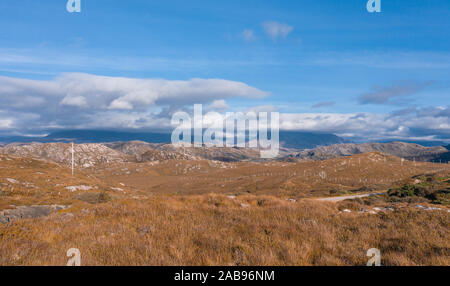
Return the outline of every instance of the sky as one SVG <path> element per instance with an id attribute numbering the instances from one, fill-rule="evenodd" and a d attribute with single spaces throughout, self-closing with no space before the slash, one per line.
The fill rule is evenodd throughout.
<path id="1" fill-rule="evenodd" d="M 218 1 L 130 0 L 125 1 L 81 0 L 81 13 L 68 13 L 65 0 L 1 0 L 0 8 L 0 134 L 32 135 L 43 134 L 56 129 L 125 129 L 136 130 L 171 129 L 170 116 L 178 110 L 190 110 L 196 102 L 203 104 L 206 111 L 280 111 L 280 129 L 329 132 L 354 140 L 450 140 L 450 19 L 450 2 L 446 0 L 381 0 L 381 13 L 369 13 L 366 8 L 367 0 L 303 0 L 291 1 L 239 0 Z"/>

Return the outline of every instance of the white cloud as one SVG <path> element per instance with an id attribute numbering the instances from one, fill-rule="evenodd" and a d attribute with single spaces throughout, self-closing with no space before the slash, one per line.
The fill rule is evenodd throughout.
<path id="1" fill-rule="evenodd" d="M 39 133 L 54 128 L 62 128 L 71 129 L 75 128 L 98 129 L 104 128 L 119 129 L 149 129 L 172 128 L 170 122 L 171 114 L 179 110 L 190 112 L 195 103 L 205 104 L 205 111 L 215 111 L 220 112 L 233 111 L 227 103 L 227 99 L 236 98 L 246 98 L 257 99 L 268 95 L 268 93 L 244 83 L 219 79 L 193 79 L 185 81 L 179 81 L 160 79 L 141 79 L 106 77 L 87 74 L 65 74 L 52 80 L 31 80 L 6 77 L 0 77 L 0 100 L 2 104 L 0 112 L 0 131 L 8 132 L 12 131 L 27 134 Z M 280 114 L 280 129 L 287 130 L 322 131 L 357 138 L 363 138 L 367 140 L 377 140 L 387 138 L 407 139 L 412 138 L 450 138 L 450 107 L 436 107 L 410 108 L 390 113 L 381 114 L 365 113 L 288 113 Z M 235 111 L 271 112 L 277 110 L 277 106 L 259 106 L 255 104 Z"/>
<path id="2" fill-rule="evenodd" d="M 109 109 L 126 110 L 131 110 L 133 109 L 133 105 L 129 102 L 123 99 L 116 99 L 112 101 L 108 108 Z"/>
<path id="3" fill-rule="evenodd" d="M 256 36 L 254 35 L 254 31 L 250 29 L 245 29 L 241 34 L 241 36 L 244 40 L 248 42 L 252 41 L 256 39 Z"/>
<path id="4" fill-rule="evenodd" d="M 270 21 L 262 23 L 263 28 L 268 35 L 274 40 L 275 40 L 280 37 L 284 38 L 293 31 L 293 27 L 288 25 L 284 23 L 280 23 L 275 21 Z"/>
<path id="5" fill-rule="evenodd" d="M 280 129 L 289 130 L 317 131 L 334 133 L 341 136 L 348 137 L 362 138 L 365 140 L 374 140 L 391 139 L 395 138 L 405 140 L 413 138 L 427 138 L 431 136 L 450 139 L 450 118 L 442 109 L 440 113 L 434 113 L 430 111 L 424 114 L 422 109 L 418 109 L 409 112 L 397 114 L 349 113 L 324 113 L 280 114 Z"/>
<path id="6" fill-rule="evenodd" d="M 13 120 L 8 118 L 6 119 L 0 119 L 0 128 L 3 129 L 7 129 L 11 128 L 13 124 Z"/>
<path id="7" fill-rule="evenodd" d="M 41 102 L 45 99 L 51 104 L 57 101 L 60 105 L 82 107 L 101 110 L 114 109 L 121 109 L 132 110 L 145 109 L 157 105 L 181 105 L 199 103 L 206 103 L 234 97 L 255 98 L 266 97 L 268 93 L 240 82 L 218 79 L 193 79 L 186 81 L 174 81 L 162 79 L 139 79 L 99 76 L 87 74 L 72 73 L 64 75 L 53 80 L 46 81 L 19 79 L 7 77 L 0 77 L 0 97 L 4 103 L 3 107 L 7 106 L 12 107 L 27 98 L 39 99 Z"/>
<path id="8" fill-rule="evenodd" d="M 426 82 L 399 82 L 394 84 L 390 86 L 377 86 L 373 87 L 371 91 L 364 94 L 359 97 L 359 104 L 389 104 L 394 103 L 393 100 L 417 93 L 421 91 L 432 84 L 432 81 L 428 81 Z"/>
<path id="9" fill-rule="evenodd" d="M 153 125 L 158 114 L 154 113 L 149 114 L 150 110 L 159 110 L 164 109 L 168 112 L 158 117 L 167 117 L 175 110 L 198 103 L 205 104 L 217 109 L 227 109 L 226 99 L 239 97 L 246 98 L 261 98 L 270 94 L 245 83 L 220 79 L 193 79 L 185 81 L 158 79 L 141 79 L 99 76 L 89 74 L 71 73 L 63 75 L 51 80 L 32 80 L 7 77 L 0 77 L 0 100 L 2 104 L 1 108 L 7 110 L 7 114 L 15 114 L 15 126 L 19 129 L 42 129 L 60 127 L 64 128 L 95 127 L 111 126 L 112 121 L 118 124 L 115 128 L 144 127 Z M 10 128 L 11 122 L 3 121 L 0 128 Z M 76 111 L 76 116 L 66 116 L 74 111 Z M 120 118 L 123 120 L 111 120 L 111 118 Z M 97 120 L 102 117 L 105 121 Z"/>
<path id="10" fill-rule="evenodd" d="M 87 105 L 87 102 L 85 97 L 81 96 L 75 96 L 67 95 L 67 96 L 63 98 L 63 100 L 59 103 L 62 105 L 72 106 L 83 107 Z"/>
<path id="11" fill-rule="evenodd" d="M 215 100 L 208 106 L 208 110 L 213 110 L 215 111 L 222 112 L 230 109 L 230 107 L 226 102 L 225 100 Z"/>

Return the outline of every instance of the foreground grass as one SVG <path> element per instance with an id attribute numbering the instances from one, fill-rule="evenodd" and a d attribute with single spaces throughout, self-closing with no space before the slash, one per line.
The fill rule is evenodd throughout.
<path id="1" fill-rule="evenodd" d="M 97 205 L 81 202 L 74 203 L 70 209 L 42 218 L 21 220 L 0 226 L 0 265 L 65 265 L 67 261 L 66 252 L 69 248 L 78 248 L 81 252 L 82 265 L 365 265 L 368 259 L 365 254 L 369 248 L 380 248 L 383 265 L 450 265 L 450 244 L 449 213 L 444 211 L 421 211 L 409 206 L 391 212 L 372 214 L 354 212 L 350 213 L 338 213 L 343 205 L 309 200 L 293 202 L 269 196 L 240 196 L 234 199 L 219 195 L 210 194 L 195 196 L 158 196 L 141 199 L 120 199 Z"/>

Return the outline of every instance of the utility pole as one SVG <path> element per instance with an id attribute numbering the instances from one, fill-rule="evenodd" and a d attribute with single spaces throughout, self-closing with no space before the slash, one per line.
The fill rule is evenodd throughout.
<path id="1" fill-rule="evenodd" d="M 71 164 L 72 162 L 71 166 L 72 164 L 72 177 L 74 174 L 74 144 L 72 141 L 72 159 Z"/>

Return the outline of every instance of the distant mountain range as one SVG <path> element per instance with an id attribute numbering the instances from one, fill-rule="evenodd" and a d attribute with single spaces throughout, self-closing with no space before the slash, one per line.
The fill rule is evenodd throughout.
<path id="1" fill-rule="evenodd" d="M 106 142 L 129 141 L 139 140 L 151 143 L 167 143 L 171 141 L 171 137 L 169 133 L 145 132 L 126 132 L 118 131 L 96 130 L 68 130 L 64 131 L 57 131 L 53 132 L 48 135 L 40 137 L 35 136 L 31 137 L 27 136 L 10 136 L 0 137 L 0 143 L 6 144 L 13 143 L 39 142 L 42 143 L 55 143 L 59 142 L 62 143 L 73 142 L 78 144 L 85 143 L 102 143 Z"/>
<path id="2" fill-rule="evenodd" d="M 390 140 L 382 140 L 374 142 L 362 142 L 365 143 L 383 143 L 402 142 L 407 143 L 416 144 L 427 147 L 444 146 L 448 144 L 450 142 L 446 141 L 434 141 L 414 140 L 404 140 L 392 139 Z"/>
<path id="3" fill-rule="evenodd" d="M 96 130 L 67 130 L 65 131 L 57 131 L 42 137 L 28 137 L 22 136 L 0 137 L 0 143 L 4 145 L 11 143 L 25 143 L 29 142 L 52 143 L 58 142 L 91 143 L 125 142 L 130 141 L 142 141 L 150 143 L 171 143 L 171 134 L 160 132 L 136 132 L 118 131 Z M 333 134 L 325 133 L 286 131 L 280 131 L 280 143 L 284 148 L 301 149 L 306 149 L 342 143 L 349 143 L 349 141 Z"/>
<path id="4" fill-rule="evenodd" d="M 312 149 L 305 149 L 294 155 L 289 155 L 290 159 L 301 160 L 323 160 L 371 152 L 379 152 L 407 159 L 410 160 L 436 162 L 448 162 L 450 158 L 449 146 L 444 147 L 442 146 L 424 147 L 424 146 L 412 143 L 398 142 L 391 142 L 389 143 L 377 143 L 349 144 L 337 144 L 329 146 L 322 146 Z"/>
<path id="5" fill-rule="evenodd" d="M 247 160 L 254 161 L 260 159 L 258 150 L 249 148 L 195 148 L 177 149 L 170 145 L 171 133 L 110 131 L 102 130 L 68 130 L 55 132 L 43 137 L 0 137 L 0 143 L 4 145 L 11 144 L 7 147 L 2 148 L 2 153 L 14 154 L 22 156 L 29 156 L 34 155 L 45 159 L 51 153 L 59 154 L 69 146 L 61 145 L 42 145 L 29 143 L 68 143 L 72 142 L 83 145 L 87 153 L 92 153 L 92 156 L 80 163 L 87 164 L 91 162 L 102 161 L 129 160 L 128 155 L 136 161 L 152 161 L 158 158 L 163 160 L 171 158 L 182 159 L 192 159 L 199 158 L 223 161 L 243 161 Z M 277 160 L 323 160 L 371 152 L 380 152 L 411 160 L 438 162 L 450 162 L 450 145 L 426 147 L 412 143 L 400 142 L 355 144 L 333 134 L 323 133 L 280 131 L 280 152 Z M 68 159 L 64 158 L 51 158 L 58 162 Z M 94 154 L 105 154 L 98 158 Z"/>
<path id="6" fill-rule="evenodd" d="M 125 141 L 127 142 L 89 143 L 76 144 L 74 150 L 76 154 L 75 165 L 87 168 L 103 164 L 133 162 L 151 162 L 173 160 L 186 160 L 193 161 L 202 159 L 226 162 L 240 162 L 247 161 L 258 162 L 266 160 L 260 158 L 259 150 L 250 148 L 242 148 L 228 147 L 224 148 L 210 147 L 195 148 L 191 147 L 176 147 L 171 144 L 159 143 L 149 143 L 141 141 Z M 409 160 L 447 163 L 450 158 L 450 151 L 445 147 L 426 147 L 415 144 L 400 142 L 391 143 L 337 144 L 302 150 L 281 148 L 279 156 L 273 160 L 290 162 L 307 161 L 317 161 L 356 155 L 364 153 L 375 153 L 391 155 Z M 50 160 L 58 163 L 71 164 L 71 143 L 26 143 L 12 143 L 0 149 L 0 154 L 7 154 L 19 157 L 29 157 Z"/>

